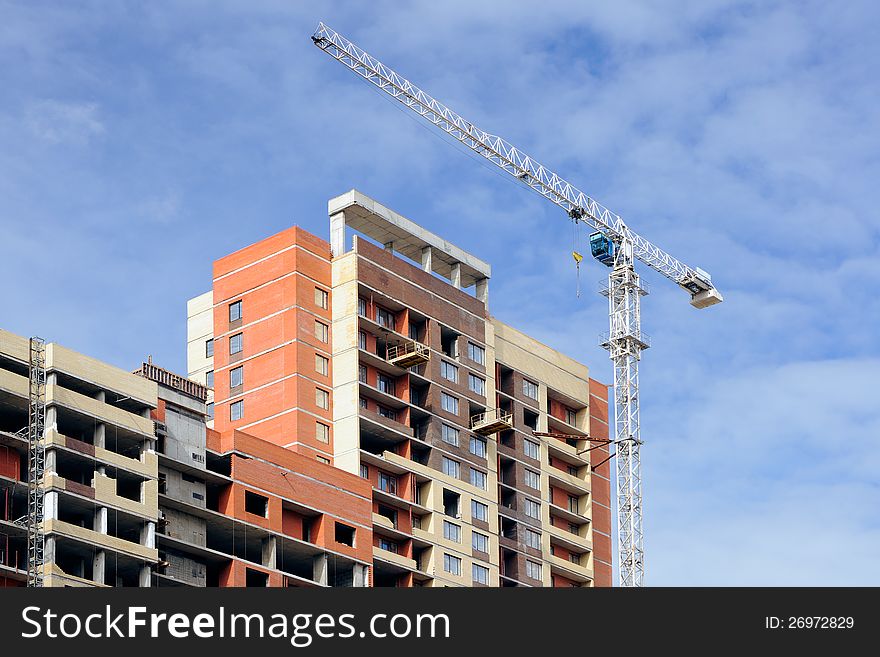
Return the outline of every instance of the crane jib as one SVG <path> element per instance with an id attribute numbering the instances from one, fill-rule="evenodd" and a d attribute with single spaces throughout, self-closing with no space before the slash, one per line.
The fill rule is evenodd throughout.
<path id="1" fill-rule="evenodd" d="M 631 244 L 633 257 L 670 279 L 691 294 L 693 304 L 695 295 L 704 294 L 700 308 L 719 302 L 723 299 L 711 282 L 711 278 L 698 268 L 689 267 L 629 229 L 620 217 L 500 137 L 483 131 L 321 22 L 311 38 L 314 44 L 362 77 L 465 145 L 569 213 L 577 212 L 580 216 L 578 220 L 603 233 L 614 241 L 626 241 Z"/>

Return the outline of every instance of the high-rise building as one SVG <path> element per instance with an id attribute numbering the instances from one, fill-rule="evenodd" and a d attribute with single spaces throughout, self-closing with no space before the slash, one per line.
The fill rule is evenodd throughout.
<path id="1" fill-rule="evenodd" d="M 45 474 L 42 481 L 45 586 L 611 586 L 611 513 L 607 446 L 587 439 L 608 439 L 608 387 L 590 378 L 587 367 L 492 317 L 488 310 L 490 265 L 360 193 L 353 191 L 329 201 L 329 243 L 295 226 L 215 261 L 211 291 L 188 301 L 187 379 L 148 361 L 131 373 L 49 342 L 45 349 Z M 27 580 L 28 450 L 30 348 L 28 339 L 0 330 L 0 586 L 23 586 Z"/>
<path id="2" fill-rule="evenodd" d="M 488 309 L 490 265 L 355 190 L 329 201 L 330 244 L 294 227 L 215 261 L 213 289 L 189 302 L 189 376 L 213 387 L 213 426 L 221 431 L 236 428 L 368 480 L 372 489 L 373 585 L 586 586 L 611 584 L 611 525 L 608 465 L 590 469 L 607 456 L 607 446 L 589 452 L 588 437 L 607 438 L 607 387 L 590 378 L 588 368 L 490 316 Z M 347 232 L 358 233 L 348 248 Z"/>

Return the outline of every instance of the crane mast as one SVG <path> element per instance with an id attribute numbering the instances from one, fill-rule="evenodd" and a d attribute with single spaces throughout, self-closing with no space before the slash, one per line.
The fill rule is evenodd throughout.
<path id="1" fill-rule="evenodd" d="M 610 330 L 599 342 L 608 350 L 614 365 L 614 390 L 617 500 L 618 508 L 618 550 L 620 586 L 642 586 L 644 578 L 644 549 L 643 544 L 638 367 L 642 350 L 648 348 L 649 342 L 640 331 L 640 299 L 646 292 L 634 267 L 636 259 L 673 281 L 690 294 L 692 306 L 703 308 L 722 302 L 722 297 L 705 271 L 687 266 L 630 229 L 620 217 L 553 172 L 500 137 L 483 131 L 321 22 L 311 38 L 315 45 L 358 75 L 417 114 L 564 210 L 573 221 L 585 224 L 596 230 L 594 256 L 609 267 L 608 286 L 602 291 L 609 299 Z"/>

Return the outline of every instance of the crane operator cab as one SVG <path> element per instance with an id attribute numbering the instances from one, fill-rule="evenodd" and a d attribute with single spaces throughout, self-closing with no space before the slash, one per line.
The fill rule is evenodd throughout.
<path id="1" fill-rule="evenodd" d="M 601 263 L 609 267 L 613 266 L 614 260 L 614 243 L 606 236 L 601 232 L 596 232 L 591 234 L 589 239 L 591 252 L 591 255 Z"/>

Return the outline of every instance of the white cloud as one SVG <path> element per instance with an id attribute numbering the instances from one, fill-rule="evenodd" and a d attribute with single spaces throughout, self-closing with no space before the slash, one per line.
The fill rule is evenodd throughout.
<path id="1" fill-rule="evenodd" d="M 56 100 L 48 99 L 33 103 L 27 111 L 26 122 L 31 131 L 40 139 L 53 143 L 68 143 L 83 144 L 104 133 L 105 128 L 99 117 L 99 109 L 96 103 L 63 102 Z"/>

